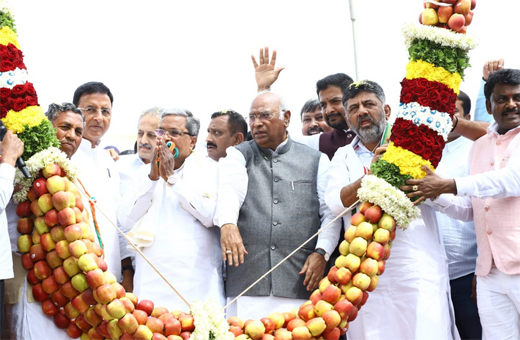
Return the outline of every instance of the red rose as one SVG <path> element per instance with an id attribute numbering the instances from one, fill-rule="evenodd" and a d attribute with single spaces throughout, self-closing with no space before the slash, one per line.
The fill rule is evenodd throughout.
<path id="1" fill-rule="evenodd" d="M 0 72 L 5 72 L 10 71 L 15 69 L 15 65 L 10 61 L 2 58 L 2 62 L 0 64 Z"/>
<path id="2" fill-rule="evenodd" d="M 15 111 L 20 111 L 26 108 L 27 107 L 27 103 L 24 99 L 18 98 L 11 101 L 12 109 Z"/>
<path id="3" fill-rule="evenodd" d="M 38 101 L 36 96 L 29 96 L 29 94 L 26 98 L 27 105 L 30 106 L 39 106 Z"/>
<path id="4" fill-rule="evenodd" d="M 4 118 L 7 114 L 8 113 L 8 109 L 3 106 L 0 106 L 0 118 Z"/>
<path id="5" fill-rule="evenodd" d="M 407 150 L 411 150 L 409 149 L 411 148 L 413 143 L 412 144 L 412 140 L 409 139 L 404 141 L 403 142 L 401 145 L 402 148 Z"/>
<path id="6" fill-rule="evenodd" d="M 10 97 L 11 91 L 10 89 L 6 88 L 0 88 L 0 98 L 6 98 Z"/>
<path id="7" fill-rule="evenodd" d="M 432 131 L 428 126 L 421 124 L 419 128 L 420 133 L 423 134 L 428 134 L 430 130 L 431 131 Z"/>
<path id="8" fill-rule="evenodd" d="M 26 85 L 26 92 L 27 94 L 32 96 L 36 96 L 36 92 L 32 83 L 30 82 L 28 82 L 24 85 Z"/>
<path id="9" fill-rule="evenodd" d="M 426 147 L 422 153 L 422 157 L 427 160 L 430 160 L 433 153 L 432 149 L 431 149 L 427 147 Z"/>
<path id="10" fill-rule="evenodd" d="M 419 155 L 421 155 L 424 150 L 424 145 L 419 142 L 415 142 L 412 147 L 411 151 L 416 154 Z"/>
<path id="11" fill-rule="evenodd" d="M 404 103 L 410 103 L 413 99 L 413 97 L 411 93 L 406 93 L 405 95 L 401 97 L 401 102 Z"/>
<path id="12" fill-rule="evenodd" d="M 10 98 L 8 97 L 0 97 L 0 106 L 2 107 L 6 107 L 8 111 L 9 110 L 11 106 L 10 103 Z"/>
<path id="13" fill-rule="evenodd" d="M 12 88 L 12 96 L 15 98 L 21 97 L 25 94 L 26 90 L 25 89 L 25 85 L 17 85 Z"/>

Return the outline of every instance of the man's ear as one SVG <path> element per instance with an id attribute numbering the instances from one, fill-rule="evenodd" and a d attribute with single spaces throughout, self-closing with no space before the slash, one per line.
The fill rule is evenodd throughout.
<path id="1" fill-rule="evenodd" d="M 471 114 L 465 114 L 463 118 L 469 121 L 471 120 Z"/>
<path id="2" fill-rule="evenodd" d="M 197 142 L 197 138 L 198 140 L 197 136 L 190 136 L 190 149 L 193 150 Z"/>
<path id="3" fill-rule="evenodd" d="M 488 100 L 486 100 L 486 107 L 488 114 L 492 115 L 491 102 Z"/>
<path id="4" fill-rule="evenodd" d="M 242 143 L 243 142 L 245 138 L 243 134 L 239 132 L 240 133 L 236 133 L 234 137 L 234 144 L 232 145 L 237 145 Z"/>
<path id="5" fill-rule="evenodd" d="M 387 104 L 384 105 L 385 116 L 387 121 L 389 121 L 391 114 L 391 107 Z"/>
<path id="6" fill-rule="evenodd" d="M 290 121 L 291 113 L 289 110 L 284 112 L 284 124 L 286 128 L 289 127 Z"/>

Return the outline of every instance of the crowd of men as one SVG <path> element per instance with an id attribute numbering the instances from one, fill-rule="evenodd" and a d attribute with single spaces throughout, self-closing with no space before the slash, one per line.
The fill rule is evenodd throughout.
<path id="1" fill-rule="evenodd" d="M 62 151 L 82 170 L 77 183 L 97 204 L 84 200 L 90 212 L 92 230 L 103 248 L 108 267 L 125 289 L 171 310 L 187 310 L 186 301 L 211 299 L 223 305 L 230 303 L 226 315 L 258 319 L 271 313 L 294 310 L 307 300 L 337 256 L 337 248 L 351 215 L 332 221 L 356 200 L 362 177 L 370 173 L 370 166 L 387 150 L 383 137 L 393 113 L 378 82 L 367 80 L 354 83 L 352 78 L 340 72 L 316 81 L 317 97 L 306 102 L 300 112 L 303 137 L 287 133 L 292 114 L 281 95 L 270 91 L 280 72 L 266 47 L 253 62 L 258 90 L 246 115 L 228 109 L 211 114 L 205 151 L 195 148 L 201 127 L 198 117 L 186 109 L 154 107 L 144 111 L 137 123 L 136 154 L 120 156 L 99 147 L 110 126 L 114 96 L 102 82 L 90 82 L 77 87 L 71 103 L 51 104 L 46 114 L 56 130 Z M 503 60 L 484 65 L 484 101 L 477 101 L 476 119 L 470 120 L 471 101 L 463 91 L 458 96 L 455 122 L 436 174 L 430 170 L 423 180 L 410 180 L 402 189 L 419 198 L 421 215 L 406 231 L 398 233 L 378 286 L 349 327 L 349 339 L 520 339 L 520 262 L 518 258 L 520 228 L 515 220 L 515 208 L 520 207 L 520 111 L 520 70 L 503 68 Z M 0 283 L 3 313 L 6 309 L 11 336 L 17 339 L 67 338 L 65 331 L 56 328 L 33 299 L 16 250 L 16 206 L 11 200 L 15 161 L 23 153 L 23 143 L 9 130 L 0 144 L 0 212 Z M 111 224 L 116 223 L 183 297 L 179 297 L 148 263 L 134 251 Z M 322 232 L 254 286 L 249 287 L 322 228 Z M 492 119 L 482 116 L 483 108 Z"/>

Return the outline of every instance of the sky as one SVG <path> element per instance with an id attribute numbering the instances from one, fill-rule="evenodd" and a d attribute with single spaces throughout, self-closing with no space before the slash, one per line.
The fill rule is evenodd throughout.
<path id="1" fill-rule="evenodd" d="M 356 78 L 351 15 L 348 0 L 297 1 L 283 0 L 265 0 L 261 2 L 246 0 L 214 0 L 184 1 L 170 0 L 126 1 L 94 0 L 85 1 L 55 0 L 10 0 L 29 78 L 34 85 L 44 112 L 51 102 L 71 102 L 74 89 L 87 81 L 101 81 L 109 87 L 114 96 L 112 125 L 102 140 L 102 145 L 115 145 L 120 150 L 133 148 L 139 115 L 147 108 L 156 106 L 186 108 L 202 121 L 198 144 L 203 147 L 211 114 L 215 111 L 232 108 L 247 117 L 256 89 L 251 54 L 257 56 L 260 48 L 266 46 L 278 52 L 277 66 L 285 68 L 271 90 L 283 95 L 292 113 L 290 133 L 301 134 L 300 109 L 306 100 L 317 97 L 315 89 L 316 81 L 330 74 L 341 72 L 346 73 L 356 80 L 369 79 L 381 84 L 395 116 L 399 102 L 400 82 L 404 77 L 408 56 L 401 31 L 404 23 L 417 22 L 423 7 L 423 0 L 353 0 L 358 61 L 358 74 Z M 474 102 L 479 89 L 483 63 L 488 60 L 504 58 L 506 67 L 520 68 L 517 18 L 520 11 L 520 0 L 478 0 L 473 21 L 467 33 L 479 39 L 479 46 L 469 53 L 471 65 L 461 86 Z"/>

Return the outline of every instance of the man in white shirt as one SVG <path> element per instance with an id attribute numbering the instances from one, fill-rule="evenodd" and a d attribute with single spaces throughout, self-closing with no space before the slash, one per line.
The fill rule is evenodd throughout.
<path id="1" fill-rule="evenodd" d="M 291 114 L 279 95 L 265 91 L 258 94 L 251 104 L 249 119 L 252 140 L 227 149 L 227 156 L 219 160 L 219 194 L 214 223 L 221 228 L 222 259 L 227 260 L 226 294 L 229 300 L 233 299 L 334 218 L 327 208 L 323 198 L 329 161 L 325 155 L 302 144 L 292 141 L 286 132 Z M 339 237 L 340 223 L 334 223 L 292 256 L 227 309 L 227 315 L 237 315 L 244 318 L 259 319 L 274 311 L 288 311 L 298 307 L 307 299 L 324 275 L 326 262 L 337 244 Z"/>
<path id="2" fill-rule="evenodd" d="M 217 230 L 212 223 L 216 199 L 217 168 L 216 163 L 194 150 L 201 123 L 189 111 L 180 109 L 165 109 L 156 133 L 158 138 L 154 157 L 149 164 L 141 167 L 134 187 L 126 191 L 118 211 L 119 221 L 123 227 L 134 226 L 129 233 L 137 247 L 141 248 L 143 253 L 189 303 L 194 301 L 211 299 L 220 304 L 224 304 L 224 294 L 221 253 Z M 141 299 L 149 299 L 155 302 L 157 306 L 163 306 L 171 310 L 189 310 L 184 302 L 141 256 L 137 255 L 135 259 L 134 293 Z M 173 142 L 179 153 L 175 157 L 165 143 Z"/>
<path id="3" fill-rule="evenodd" d="M 4 280 L 14 277 L 13 266 L 6 214 L 5 210 L 10 200 L 13 190 L 13 185 L 16 161 L 22 154 L 24 150 L 24 146 L 22 141 L 12 131 L 8 130 L 0 143 L 0 233 L 0 329 L 4 324 L 4 313 L 5 309 L 4 302 Z"/>
<path id="4" fill-rule="evenodd" d="M 360 310 L 356 320 L 349 324 L 347 336 L 356 339 L 391 339 L 395 340 L 408 339 L 457 339 L 454 329 L 448 283 L 448 269 L 445 251 L 431 209 L 425 209 L 421 206 L 422 218 L 411 223 L 406 231 L 398 230 L 392 246 L 390 258 L 386 262 L 386 268 L 375 290 L 371 292 L 367 302 Z M 371 163 L 385 151 L 387 147 L 379 147 L 391 110 L 385 103 L 385 95 L 380 85 L 372 81 L 360 81 L 349 86 L 343 97 L 343 103 L 349 124 L 357 135 L 352 143 L 337 150 L 331 163 L 326 198 L 327 204 L 334 214 L 338 215 L 357 201 L 357 192 L 361 185 L 361 180 L 370 170 Z M 350 225 L 350 213 L 343 217 L 345 225 Z"/>
<path id="5" fill-rule="evenodd" d="M 128 287 L 127 282 L 131 280 L 133 272 L 131 268 L 122 273 L 122 267 L 119 238 L 119 234 L 112 224 L 116 222 L 116 216 L 117 204 L 120 199 L 119 189 L 120 181 L 116 165 L 114 161 L 107 151 L 99 147 L 101 139 L 109 129 L 112 115 L 113 96 L 109 88 L 100 82 L 88 82 L 78 87 L 74 93 L 73 102 L 82 112 L 85 118 L 85 127 L 83 135 L 83 140 L 72 159 L 80 170 L 80 182 L 88 190 L 88 194 L 96 200 L 96 206 L 92 209 L 98 209 L 104 211 L 95 214 L 99 228 L 107 231 L 103 240 L 103 246 L 108 258 L 108 268 L 124 286 Z M 129 257 L 124 265 L 131 264 Z"/>
<path id="6" fill-rule="evenodd" d="M 132 186 L 135 181 L 136 173 L 141 166 L 149 163 L 153 156 L 156 143 L 156 137 L 155 130 L 158 128 L 163 109 L 159 107 L 154 107 L 144 111 L 139 118 L 138 123 L 137 139 L 136 143 L 137 149 L 137 153 L 130 155 L 121 156 L 116 163 L 119 173 L 121 183 L 120 184 L 120 193 L 122 197 L 129 186 Z"/>

